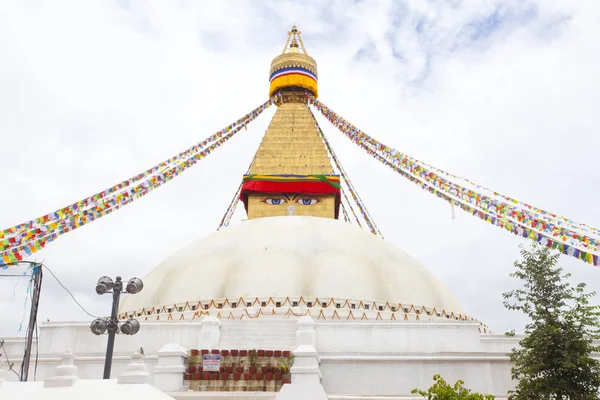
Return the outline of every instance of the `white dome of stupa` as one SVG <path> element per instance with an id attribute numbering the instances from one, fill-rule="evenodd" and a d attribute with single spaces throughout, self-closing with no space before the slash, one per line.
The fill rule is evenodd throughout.
<path id="1" fill-rule="evenodd" d="M 243 297 L 245 308 L 247 299 L 320 299 L 336 299 L 336 301 L 377 302 L 423 307 L 457 315 L 464 313 L 457 300 L 441 283 L 416 260 L 390 243 L 348 223 L 333 219 L 295 216 L 252 219 L 235 224 L 194 242 L 168 258 L 145 277 L 143 291 L 125 298 L 120 310 L 129 313 L 194 302 L 199 304 L 226 299 L 231 303 Z"/>

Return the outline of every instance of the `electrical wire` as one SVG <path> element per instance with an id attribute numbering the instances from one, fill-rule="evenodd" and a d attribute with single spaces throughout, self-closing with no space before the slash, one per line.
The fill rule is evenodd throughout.
<path id="1" fill-rule="evenodd" d="M 31 303 L 31 308 L 39 306 L 39 292 L 41 290 L 42 276 L 41 263 L 28 261 L 23 261 L 7 264 L 10 265 L 26 264 L 33 270 L 31 274 L 26 273 L 20 274 L 0 274 L 0 277 L 30 277 L 27 289 Z M 8 358 L 7 352 L 4 345 L 4 341 L 0 341 L 0 348 L 4 349 L 4 353 L 10 369 L 21 381 L 24 374 L 25 362 L 27 355 L 26 352 L 23 357 L 23 361 L 20 366 L 20 373 L 13 369 L 13 365 Z M 36 284 L 35 288 L 38 292 L 35 304 L 34 305 L 33 291 L 31 290 L 34 284 Z M 26 332 L 26 338 L 32 333 L 28 324 Z M 37 334 L 37 317 L 34 321 L 34 325 Z M 37 371 L 37 356 L 38 350 L 36 350 L 36 358 L 35 367 Z M 39 279 L 35 279 L 35 274 L 39 272 Z M 27 298 L 24 307 L 24 313 L 25 313 L 27 302 Z M 15 286 L 15 290 L 19 282 L 18 280 Z M 36 340 L 36 346 L 38 346 L 37 338 Z M 34 270 L 40 267 L 39 271 Z M 22 327 L 23 320 L 21 324 Z"/>
<path id="2" fill-rule="evenodd" d="M 18 275 L 14 274 L 4 275 L 0 275 L 0 276 L 13 277 L 18 277 L 29 276 L 30 280 L 28 289 L 31 302 L 31 307 L 38 307 L 39 305 L 41 291 L 43 268 L 45 268 L 59 284 L 71 297 L 76 304 L 88 315 L 92 317 L 97 318 L 86 310 L 77 300 L 70 290 L 63 284 L 53 272 L 53 271 L 42 263 L 26 261 L 16 263 L 12 263 L 9 265 L 25 264 L 29 264 L 31 268 L 39 268 L 39 278 L 36 282 L 37 284 L 36 289 L 38 294 L 36 297 L 34 305 L 33 291 L 29 290 L 34 282 L 33 276 L 35 272 L 30 275 L 26 273 Z M 36 347 L 36 351 L 34 367 L 34 381 L 36 380 L 39 357 L 39 334 L 37 317 L 34 321 L 33 332 L 28 325 L 26 333 L 27 338 L 30 334 L 35 334 Z M 0 341 L 0 348 L 4 349 L 4 353 L 10 369 L 20 380 L 23 375 L 25 366 L 25 362 L 21 362 L 20 370 L 20 374 L 13 369 L 4 346 L 4 341 Z M 25 361 L 26 355 L 25 355 L 23 361 Z"/>
<path id="3" fill-rule="evenodd" d="M 22 264 L 29 264 L 31 268 L 39 268 L 39 278 L 36 282 L 37 284 L 36 289 L 38 294 L 34 305 L 33 292 L 29 290 L 29 296 L 31 299 L 31 306 L 37 308 L 39 305 L 41 291 L 43 268 L 47 270 L 58 283 L 71 297 L 84 313 L 94 318 L 98 318 L 87 311 L 79 302 L 72 293 L 60 280 L 53 272 L 53 271 L 41 262 L 29 261 L 22 261 L 6 264 L 8 266 Z M 26 335 L 35 334 L 36 346 L 36 353 L 34 367 L 34 382 L 37 377 L 37 370 L 39 358 L 39 334 L 37 316 L 34 321 L 33 333 L 28 324 Z M 12 368 L 13 364 L 11 364 L 6 351 L 3 339 L 0 343 L 0 349 L 4 350 L 4 356 L 5 356 L 10 370 L 21 380 L 24 370 L 25 362 L 21 363 L 20 374 Z M 34 278 L 35 271 L 30 275 L 25 273 L 20 275 L 13 274 L 0 276 L 15 277 L 30 276 L 30 288 L 34 281 L 33 276 Z M 25 361 L 26 356 L 24 355 L 24 361 Z"/>
<path id="4" fill-rule="evenodd" d="M 32 380 L 36 381 L 37 376 L 37 372 L 39 353 L 39 336 L 37 320 L 36 319 L 35 327 L 35 331 L 36 349 L 36 354 L 34 368 L 34 379 Z"/>
<path id="5" fill-rule="evenodd" d="M 4 340 L 0 340 L 0 349 L 4 350 L 2 351 L 4 352 L 0 354 L 1 357 L 3 354 L 6 359 L 9 370 L 10 371 L 14 373 L 19 379 L 20 381 L 21 377 L 18 372 L 13 369 L 13 367 L 14 363 L 11 363 L 8 357 L 7 351 L 4 345 Z"/>
<path id="6" fill-rule="evenodd" d="M 44 267 L 52 276 L 59 284 L 71 297 L 75 303 L 79 306 L 81 310 L 89 316 L 95 318 L 100 318 L 96 316 L 95 316 L 90 313 L 79 303 L 75 297 L 71 292 L 56 276 L 47 266 L 43 265 Z"/>
<path id="7" fill-rule="evenodd" d="M 31 303 L 31 310 L 37 310 L 39 306 L 39 301 L 41 293 L 41 289 L 43 278 L 42 263 L 38 263 L 36 264 L 31 264 L 33 269 L 28 287 L 28 292 Z M 31 349 L 26 347 L 21 364 L 20 371 L 21 380 L 28 381 L 28 373 L 25 375 L 25 366 L 29 367 L 30 361 L 30 357 Z M 26 338 L 30 338 L 34 333 L 33 329 L 36 329 L 37 325 L 37 311 L 33 316 L 33 327 L 30 326 L 31 320 L 29 321 L 26 332 Z M 37 359 L 34 367 L 37 369 Z M 34 293 L 37 292 L 35 299 L 34 298 Z M 36 347 L 38 344 L 36 338 Z M 37 349 L 36 351 L 36 359 L 37 357 Z M 26 371 L 30 371 L 28 367 Z M 36 278 L 36 274 L 38 274 Z"/>
<path id="8" fill-rule="evenodd" d="M 35 331 L 36 349 L 36 356 L 34 366 L 34 381 L 36 380 L 38 363 L 39 349 L 38 323 L 37 314 L 34 323 L 34 327 L 33 325 L 34 332 L 29 332 L 29 334 L 33 334 Z M 39 309 L 39 304 L 41 296 L 42 281 L 43 275 L 43 271 L 40 265 L 36 300 L 35 305 L 36 309 Z M 31 298 L 32 302 L 32 308 L 33 306 L 33 293 L 30 293 Z"/>
<path id="9" fill-rule="evenodd" d="M 22 330 L 23 324 L 26 317 L 28 300 L 26 295 L 25 298 L 23 306 L 23 313 L 18 332 L 20 333 Z M 34 279 L 34 277 L 33 272 L 31 276 L 30 274 L 30 279 L 28 284 L 27 287 L 26 292 L 32 300 L 32 292 L 31 290 L 33 285 Z M 16 295 L 16 289 L 18 285 L 19 281 L 17 281 L 17 285 L 16 283 L 13 290 L 13 300 Z"/>
<path id="10" fill-rule="evenodd" d="M 26 296 L 23 308 L 23 315 L 21 323 L 20 322 L 19 332 L 21 332 L 22 327 L 27 309 L 28 297 L 29 297 L 31 304 L 32 311 L 34 306 L 33 301 L 33 294 L 32 290 L 34 279 L 34 273 L 32 273 L 31 278 L 27 287 L 27 294 L 30 296 Z M 24 370 L 25 368 L 28 348 L 26 344 L 24 351 L 23 359 L 20 366 L 19 374 L 22 381 L 24 376 Z M 25 337 L 28 338 L 30 334 L 30 327 L 28 322 Z"/>

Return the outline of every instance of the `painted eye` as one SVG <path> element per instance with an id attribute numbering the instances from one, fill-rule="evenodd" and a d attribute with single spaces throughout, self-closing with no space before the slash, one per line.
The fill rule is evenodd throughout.
<path id="1" fill-rule="evenodd" d="M 264 200 L 265 203 L 271 205 L 280 205 L 284 203 L 284 199 L 280 198 L 268 198 Z"/>
<path id="2" fill-rule="evenodd" d="M 317 199 L 311 198 L 301 198 L 297 200 L 298 203 L 304 205 L 308 206 L 309 205 L 313 205 L 319 202 Z"/>

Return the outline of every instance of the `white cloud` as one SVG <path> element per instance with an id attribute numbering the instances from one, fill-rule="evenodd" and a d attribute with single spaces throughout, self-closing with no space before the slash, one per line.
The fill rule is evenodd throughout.
<path id="1" fill-rule="evenodd" d="M 225 2 L 14 2 L 0 4 L 0 168 L 2 180 L 0 226 L 7 227 L 69 204 L 154 165 L 229 124 L 267 99 L 269 61 L 282 50 L 286 32 L 294 22 L 303 30 L 306 47 L 319 63 L 321 100 L 364 131 L 403 152 L 520 199 L 593 226 L 600 226 L 596 158 L 600 117 L 596 111 L 600 90 L 598 45 L 600 8 L 595 2 L 419 2 L 281 2 L 273 3 Z M 189 242 L 215 230 L 275 110 L 270 110 L 234 139 L 185 174 L 134 204 L 61 238 L 39 255 L 94 315 L 108 313 L 108 299 L 98 300 L 92 290 L 100 275 L 143 276 L 160 261 Z M 455 293 L 467 311 L 500 331 L 522 325 L 523 319 L 502 309 L 501 294 L 516 285 L 508 276 L 522 240 L 457 210 L 457 219 L 451 220 L 449 205 L 424 192 L 361 152 L 321 118 L 321 123 L 361 195 L 387 239 L 416 256 Z M 47 273 L 39 318 L 55 320 L 87 318 Z M 0 306 L 5 310 L 0 334 L 15 334 L 23 315 L 24 282 L 13 300 L 13 278 L 0 280 Z M 595 268 L 565 258 L 562 262 L 575 281 L 586 281 L 594 290 L 600 289 Z"/>

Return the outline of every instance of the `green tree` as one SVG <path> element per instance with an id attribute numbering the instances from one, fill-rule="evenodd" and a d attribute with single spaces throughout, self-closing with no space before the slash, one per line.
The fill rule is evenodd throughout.
<path id="1" fill-rule="evenodd" d="M 598 399 L 598 391 L 600 387 L 600 362 L 590 356 L 600 349 L 591 342 L 599 337 L 599 306 L 590 305 L 589 300 L 596 293 L 586 293 L 584 282 L 572 287 L 568 282 L 569 274 L 562 274 L 562 269 L 556 265 L 560 255 L 541 245 L 534 243 L 530 251 L 521 246 L 522 260 L 515 262 L 516 271 L 509 276 L 519 279 L 523 282 L 523 287 L 503 294 L 506 309 L 523 312 L 530 320 L 525 329 L 526 336 L 519 342 L 520 348 L 513 349 L 509 356 L 514 365 L 511 370 L 513 379 L 518 381 L 515 389 L 508 394 L 511 400 L 565 399 L 576 400 L 587 400 Z M 514 336 L 514 330 L 506 335 Z"/>
<path id="2" fill-rule="evenodd" d="M 422 396 L 429 400 L 494 400 L 494 396 L 490 395 L 484 395 L 470 392 L 472 391 L 463 387 L 464 381 L 459 380 L 452 386 L 446 382 L 439 374 L 433 376 L 434 384 L 426 391 L 418 389 L 413 389 L 412 393 Z"/>

